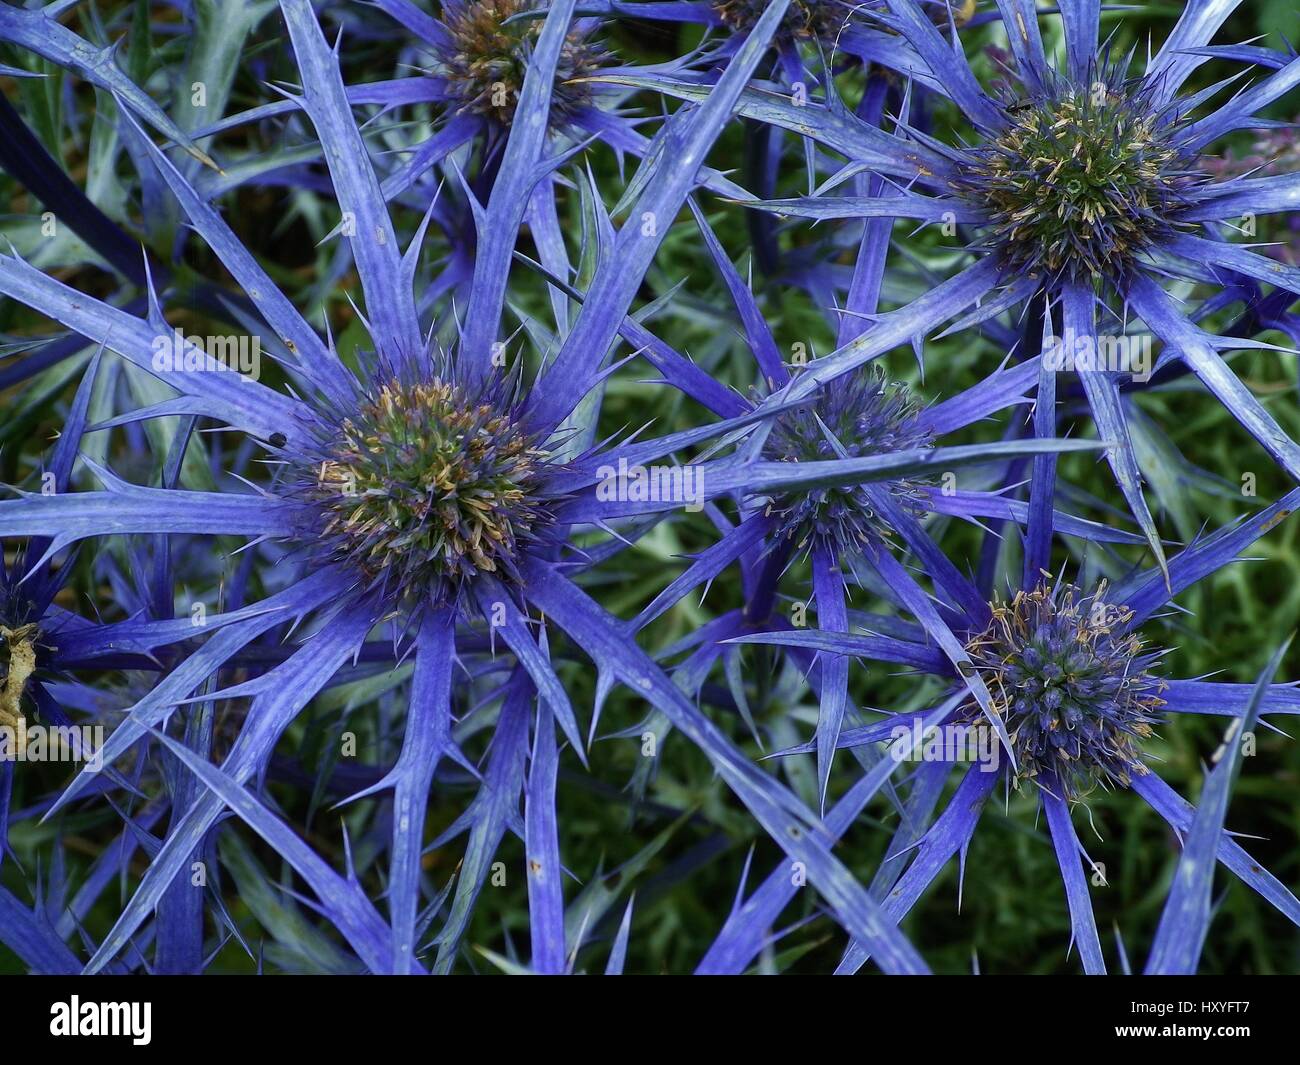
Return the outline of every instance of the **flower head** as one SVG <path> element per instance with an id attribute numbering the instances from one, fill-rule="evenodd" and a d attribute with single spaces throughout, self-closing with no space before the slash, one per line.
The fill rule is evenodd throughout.
<path id="1" fill-rule="evenodd" d="M 1192 373 L 1290 476 L 1300 482 L 1300 447 L 1218 353 L 1226 345 L 1205 328 L 1206 315 L 1232 302 L 1237 278 L 1300 294 L 1300 272 L 1221 235 L 1244 219 L 1289 211 L 1294 202 L 1294 174 L 1212 181 L 1201 162 L 1210 146 L 1228 134 L 1267 122 L 1260 112 L 1295 88 L 1290 58 L 1253 49 L 1245 57 L 1267 71 L 1251 88 L 1211 104 L 1224 82 L 1201 91 L 1183 91 L 1189 76 L 1212 56 L 1240 59 L 1243 54 L 1208 44 L 1222 21 L 1193 4 L 1139 75 L 1129 75 L 1129 60 L 1112 61 L 1094 5 L 1062 4 L 1066 56 L 1060 63 L 1046 46 L 1031 4 L 1007 24 L 1013 62 L 985 87 L 957 37 L 944 36 L 916 0 L 889 0 L 877 20 L 898 42 L 878 60 L 949 98 L 962 118 L 946 131 L 903 119 L 890 130 L 864 123 L 853 131 L 842 128 L 829 96 L 826 106 L 770 107 L 757 101 L 741 112 L 813 138 L 849 161 L 816 195 L 757 203 L 780 215 L 811 218 L 910 219 L 943 224 L 945 235 L 965 239 L 971 262 L 903 307 L 876 315 L 874 327 L 811 364 L 804 377 L 810 384 L 829 381 L 955 318 L 964 327 L 1006 315 L 1000 339 L 1021 360 L 1039 352 L 1048 330 L 1094 352 L 1117 342 L 1114 323 L 1139 319 L 1164 348 L 1170 373 Z M 1113 445 L 1106 451 L 1115 479 L 1156 560 L 1164 560 L 1164 545 L 1142 491 L 1140 461 L 1118 390 L 1130 374 L 1135 386 L 1148 384 L 1131 363 L 1088 367 L 1084 361 L 1080 386 L 1099 430 Z M 1170 278 L 1209 286 L 1202 307 L 1185 310 L 1165 286 Z M 827 194 L 864 170 L 876 175 L 880 194 Z M 685 81 L 650 77 L 638 81 L 686 99 L 698 98 L 701 89 Z M 1056 427 L 1043 418 L 1035 434 L 1051 436 Z"/>
<path id="2" fill-rule="evenodd" d="M 444 16 L 451 47 L 442 49 L 438 75 L 445 79 L 461 110 L 480 114 L 507 125 L 511 122 L 543 20 L 533 16 L 538 6 L 528 0 L 489 0 L 489 2 L 448 5 Z M 607 51 L 589 36 L 590 24 L 577 23 L 566 36 L 558 61 L 553 92 L 551 122 L 563 121 L 578 107 L 591 103 L 591 92 L 582 80 L 610 60 Z"/>
<path id="3" fill-rule="evenodd" d="M 764 453 L 775 461 L 806 462 L 881 455 L 933 446 L 930 432 L 915 421 L 918 408 L 904 385 L 888 384 L 882 371 L 875 366 L 864 368 L 838 381 L 835 387 L 821 390 L 808 406 L 787 411 L 775 418 Z M 849 485 L 778 492 L 767 509 L 777 520 L 776 541 L 792 541 L 801 546 L 817 539 L 852 553 L 887 539 L 891 530 L 865 485 Z M 915 483 L 902 479 L 886 484 L 892 497 L 908 506 L 915 502 Z"/>
<path id="4" fill-rule="evenodd" d="M 538 494 L 547 456 L 518 425 L 510 412 L 488 398 L 472 402 L 463 387 L 436 378 L 412 386 L 393 380 L 381 386 L 344 421 L 320 458 L 299 473 L 305 482 L 304 493 L 318 514 L 320 542 L 327 560 L 346 562 L 373 580 L 416 597 L 446 599 L 464 580 L 484 571 L 515 576 L 518 551 L 550 513 Z"/>
<path id="5" fill-rule="evenodd" d="M 1190 204 L 1189 194 L 1202 180 L 1191 157 L 1172 139 L 1175 130 L 1139 83 L 1127 84 L 1111 76 L 1112 85 L 1100 77 L 1089 86 L 1062 83 L 1047 93 L 1020 99 L 1006 108 L 1006 126 L 969 150 L 969 166 L 957 183 L 960 193 L 988 219 L 980 242 L 1012 269 L 1034 275 L 1079 277 L 1120 276 L 1132 269 L 1134 259 L 1177 230 L 1192 227 L 1179 221 L 1179 212 Z"/>
<path id="6" fill-rule="evenodd" d="M 1164 685 L 1151 672 L 1158 655 L 1144 651 L 1143 641 L 1127 628 L 1134 612 L 1105 602 L 1105 584 L 1086 597 L 1073 585 L 1041 583 L 1031 591 L 1018 591 L 1009 602 L 994 602 L 989 626 L 966 644 L 967 654 L 992 694 L 1012 741 L 1016 765 L 1015 784 L 1041 777 L 1058 780 L 1069 799 L 1085 792 L 1100 780 L 1127 786 L 1133 774 L 1145 774 L 1139 744 L 1153 733 Z M 980 719 L 984 711 L 972 703 L 970 717 Z"/>

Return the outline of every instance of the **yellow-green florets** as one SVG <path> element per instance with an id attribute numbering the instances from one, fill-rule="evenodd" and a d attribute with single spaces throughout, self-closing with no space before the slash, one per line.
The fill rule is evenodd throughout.
<path id="1" fill-rule="evenodd" d="M 343 423 L 333 442 L 306 475 L 308 496 L 321 518 L 320 541 L 329 559 L 353 564 L 367 577 L 394 594 L 440 599 L 453 595 L 464 581 L 482 572 L 513 579 L 519 552 L 548 521 L 549 513 L 538 492 L 548 459 L 510 415 L 491 402 L 475 401 L 461 387 L 436 380 L 410 385 L 394 381 L 382 387 Z"/>
<path id="2" fill-rule="evenodd" d="M 959 192 L 988 218 L 981 244 L 999 255 L 1009 269 L 1051 277 L 1063 275 L 1083 279 L 1127 273 L 1133 261 L 1177 228 L 1188 190 L 1199 180 L 1192 166 L 1170 139 L 1171 125 L 1142 98 L 1099 80 L 1092 88 L 1070 87 L 1043 99 L 1018 102 L 1006 108 L 1007 126 L 982 146 L 971 150 L 968 169 L 959 182 Z"/>

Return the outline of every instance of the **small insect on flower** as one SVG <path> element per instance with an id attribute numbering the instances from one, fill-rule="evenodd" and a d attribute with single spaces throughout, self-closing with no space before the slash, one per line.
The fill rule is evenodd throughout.
<path id="1" fill-rule="evenodd" d="M 1017 591 L 1009 602 L 993 602 L 990 625 L 966 644 L 967 653 L 992 695 L 1012 741 L 1016 766 L 1013 785 L 1040 777 L 1058 780 L 1066 798 L 1074 801 L 1101 781 L 1128 786 L 1133 774 L 1146 775 L 1139 743 L 1152 735 L 1165 685 L 1151 673 L 1159 654 L 1144 652 L 1141 638 L 1126 628 L 1135 615 L 1126 607 L 1106 602 L 1104 581 L 1091 596 L 1081 596 L 1073 584 L 1043 582 L 1030 591 Z M 965 715 L 974 723 L 983 718 L 983 711 L 973 700 Z"/>

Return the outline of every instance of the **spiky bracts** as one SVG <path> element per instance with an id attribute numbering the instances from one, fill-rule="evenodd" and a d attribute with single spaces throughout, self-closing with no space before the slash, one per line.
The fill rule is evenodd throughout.
<path id="1" fill-rule="evenodd" d="M 1140 747 L 1158 721 L 1164 683 L 1151 672 L 1158 656 L 1144 650 L 1143 640 L 1127 629 L 1134 616 L 1127 607 L 1106 602 L 1104 582 L 1092 595 L 1082 596 L 1074 585 L 1045 582 L 1030 591 L 1018 591 L 1009 602 L 994 601 L 990 625 L 966 644 L 966 651 L 993 696 L 1011 738 L 1016 761 L 1015 785 L 1027 780 L 1055 779 L 1069 799 L 1085 794 L 1101 781 L 1128 786 L 1133 775 L 1147 774 Z M 969 711 L 973 720 L 982 716 L 978 706 Z"/>
<path id="2" fill-rule="evenodd" d="M 8 715 L 92 715 L 115 726 L 101 757 L 120 771 L 42 796 L 44 774 L 0 772 L 0 850 L 7 818 L 104 800 L 123 816 L 136 890 L 98 942 L 73 933 L 115 907 L 84 892 L 61 914 L 62 883 L 0 899 L 0 936 L 33 969 L 195 971 L 226 953 L 225 891 L 188 891 L 196 848 L 237 842 L 231 809 L 292 869 L 303 921 L 257 914 L 283 957 L 321 960 L 331 971 L 411 972 L 457 968 L 498 850 L 523 839 L 529 957 L 514 934 L 492 957 L 540 973 L 590 971 L 616 913 L 568 884 L 594 867 L 573 762 L 589 766 L 598 809 L 618 793 L 615 759 L 587 759 L 591 738 L 631 736 L 647 705 L 672 727 L 637 763 L 633 820 L 613 810 L 613 834 L 658 818 L 711 833 L 676 810 L 706 761 L 755 821 L 727 816 L 745 842 L 762 834 L 787 853 L 759 893 L 744 889 L 701 969 L 742 972 L 767 947 L 803 880 L 845 932 L 844 972 L 874 958 L 887 973 L 926 970 L 898 924 L 954 854 L 965 856 L 984 799 L 1005 777 L 943 762 L 903 773 L 891 760 L 830 755 L 875 743 L 898 723 L 865 719 L 885 704 L 935 727 L 1002 721 L 1054 842 L 1085 971 L 1105 970 L 1065 798 L 1117 780 L 1163 813 L 1198 862 L 1207 900 L 1215 855 L 1300 925 L 1300 904 L 1221 831 L 1233 764 L 1223 759 L 1195 817 L 1144 763 L 1140 740 L 1158 712 L 1232 714 L 1247 734 L 1261 713 L 1297 713 L 1298 691 L 1170 679 L 1162 708 L 1151 656 L 1127 635 L 1173 596 L 1237 557 L 1297 502 L 1211 535 L 1111 594 L 1133 610 L 1091 620 L 1096 601 L 1045 586 L 1010 604 L 986 602 L 1024 525 L 1028 573 L 1050 564 L 1059 536 L 1121 545 L 1084 563 L 1087 572 L 1118 571 L 1159 540 L 1070 514 L 1077 505 L 1110 517 L 1103 492 L 1060 484 L 1052 460 L 1081 397 L 1030 360 L 1049 325 L 1087 334 L 1123 304 L 1233 404 L 1275 453 L 1287 447 L 1202 337 L 1165 304 L 1151 279 L 1189 259 L 1296 284 L 1235 243 L 1190 240 L 1171 209 L 1163 231 L 1113 222 L 1116 190 L 1154 216 L 1175 202 L 1161 149 L 1175 142 L 1197 155 L 1217 128 L 1241 128 L 1295 70 L 1239 96 L 1211 129 L 1179 124 L 1178 89 L 1227 4 L 1192 4 L 1145 90 L 1108 81 L 1098 103 L 1171 120 L 1134 133 L 1082 100 L 1098 57 L 1095 5 L 1063 2 L 1044 16 L 1063 25 L 1067 72 L 1054 76 L 1027 2 L 820 4 L 754 4 L 702 4 L 514 3 L 378 4 L 411 35 L 352 34 L 320 26 L 309 0 L 280 0 L 298 69 L 275 72 L 302 95 L 222 122 L 255 123 L 298 109 L 275 182 L 320 220 L 342 215 L 335 264 L 318 288 L 280 287 L 303 273 L 252 246 L 218 190 L 195 187 L 141 129 L 131 161 L 160 173 L 190 227 L 225 265 L 218 304 L 285 342 L 265 349 L 282 367 L 259 380 L 159 369 L 148 347 L 159 317 L 186 312 L 187 285 L 99 300 L 12 254 L 0 255 L 2 292 L 162 380 L 155 409 L 88 376 L 48 463 L 56 489 L 0 499 L 0 535 L 34 541 L 41 561 L 14 573 L 33 601 L 26 614 L 0 607 L 0 680 Z M 679 352 L 703 297 L 683 275 L 691 314 L 664 313 L 669 221 L 705 199 L 701 183 L 733 202 L 791 187 L 778 137 L 728 176 L 700 170 L 736 116 L 790 126 L 804 170 L 850 203 L 796 209 L 871 223 L 824 244 L 776 241 L 762 286 L 745 285 L 733 250 L 706 239 L 756 361 L 750 368 L 729 338 L 698 363 Z M 659 72 L 691 104 L 676 109 L 612 88 L 589 110 L 569 92 L 591 16 L 625 17 L 631 8 L 711 26 L 707 45 Z M 75 59 L 74 68 L 179 144 L 158 110 L 108 63 L 90 66 L 50 13 L 13 10 L 0 23 Z M 679 519 L 683 494 L 603 493 L 602 463 L 630 468 L 690 455 L 706 518 Z M 1003 17 L 1015 99 L 986 96 L 960 53 Z M 932 364 L 923 413 L 861 367 L 909 343 Z M 613 446 L 647 394 L 624 370 L 624 353 L 642 355 L 690 401 L 653 406 L 655 429 Z M 357 797 L 346 827 L 365 852 L 299 822 L 295 785 Z M 785 752 L 816 751 L 819 791 L 757 759 L 810 725 L 798 675 L 818 699 L 816 737 Z M 1243 203 L 1285 204 L 1291 187 L 1193 188 L 1188 217 L 1218 224 Z M 1087 378 L 1099 451 L 1128 455 L 1127 395 Z M 818 632 L 778 613 L 796 543 L 809 548 Z M 904 243 L 893 213 L 969 237 L 978 261 L 950 279 L 951 240 Z M 523 335 L 519 363 L 540 370 L 532 386 L 482 390 L 498 373 L 495 340 Z M 828 356 L 789 381 L 771 311 Z M 327 742 L 345 702 L 369 747 L 363 763 L 343 764 Z M 203 133 L 233 181 L 268 140 Z M 904 814 L 895 843 L 858 852 L 885 790 Z M 1036 181 L 990 167 L 985 200 L 958 189 L 1000 151 L 1015 155 Z M 739 644 L 791 647 L 780 673 L 744 669 Z M 818 325 L 771 290 L 787 279 L 807 286 L 826 316 Z M 606 967 L 617 972 L 646 925 L 627 910 Z M 224 604 L 200 634 L 179 608 L 197 592 Z M 386 80 L 374 54 L 393 39 L 399 71 L 432 52 L 415 77 Z M 287 884 L 285 869 L 237 876 L 241 899 Z M 106 673 L 158 672 L 122 686 L 125 705 L 101 709 Z M 645 159 L 631 184 L 615 183 L 606 148 Z M 855 119 L 816 100 L 842 87 L 862 103 Z M 1131 505 L 1139 506 L 1138 464 L 1113 463 Z M 16 834 L 28 868 L 53 868 L 35 842 Z M 943 472 L 945 492 L 912 491 L 905 479 Z M 75 480 L 77 441 L 91 421 L 98 436 Z M 751 379 L 770 383 L 758 410 L 736 393 Z M 980 560 L 957 519 L 988 526 Z M 863 16 L 828 42 L 826 12 Z M 54 598 L 117 620 L 85 626 Z M 786 101 L 758 76 L 817 91 Z M 80 540 L 97 543 L 75 567 L 58 560 Z M 120 880 L 103 862 L 77 884 Z M 947 776 L 961 775 L 953 800 L 938 814 Z M 269 477 L 256 462 L 268 443 L 279 465 Z M 831 79 L 808 75 L 843 48 Z M 1190 319 L 1214 329 L 1222 302 Z M 162 417 L 175 440 L 140 433 Z M 147 470 L 136 444 L 163 444 Z M 468 831 L 463 862 L 444 849 Z M 978 342 L 946 339 L 980 325 Z M 883 661 L 863 675 L 848 658 Z M 1063 114 L 1078 135 L 1055 139 Z M 974 127 L 943 128 L 960 111 Z"/>
<path id="3" fill-rule="evenodd" d="M 865 367 L 819 391 L 811 404 L 778 415 L 765 446 L 765 456 L 777 461 L 805 462 L 870 456 L 933 446 L 931 436 L 914 421 L 918 407 L 905 386 L 889 383 L 878 367 Z M 820 540 L 850 554 L 878 546 L 892 533 L 869 489 L 851 485 L 777 494 L 768 505 L 768 512 L 778 518 L 778 540 L 788 541 L 802 549 Z M 901 479 L 884 486 L 890 497 L 911 509 L 916 502 L 914 482 Z"/>
<path id="4" fill-rule="evenodd" d="M 451 47 L 441 52 L 441 68 L 435 72 L 446 81 L 462 110 L 478 113 L 508 125 L 513 118 L 520 91 L 543 20 L 538 14 L 539 5 L 529 0 L 489 0 L 447 6 L 444 17 L 451 39 Z M 590 102 L 591 90 L 581 79 L 588 78 L 611 59 L 601 43 L 591 39 L 584 24 L 578 24 L 567 35 L 558 63 L 552 101 L 552 122 L 564 119 L 577 108 Z"/>
<path id="5" fill-rule="evenodd" d="M 456 591 L 462 581 L 484 572 L 514 577 L 517 553 L 549 515 L 537 492 L 548 456 L 494 402 L 473 401 L 462 387 L 435 379 L 410 386 L 391 380 L 347 418 L 322 458 L 306 472 L 306 495 L 320 515 L 322 549 L 329 560 L 346 562 L 391 592 L 441 599 Z"/>

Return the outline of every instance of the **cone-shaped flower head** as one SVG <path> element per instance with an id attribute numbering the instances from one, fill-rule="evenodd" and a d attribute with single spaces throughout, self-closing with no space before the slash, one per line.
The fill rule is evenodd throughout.
<path id="1" fill-rule="evenodd" d="M 320 520 L 319 540 L 329 560 L 353 564 L 366 576 L 393 591 L 440 600 L 455 592 L 463 581 L 485 571 L 512 579 L 518 552 L 550 515 L 538 492 L 548 458 L 515 423 L 510 408 L 489 394 L 473 401 L 463 387 L 436 378 L 410 386 L 394 379 L 374 390 L 341 425 L 335 437 L 298 477 Z"/>
<path id="2" fill-rule="evenodd" d="M 1201 181 L 1194 160 L 1178 149 L 1171 138 L 1177 126 L 1166 119 L 1139 87 L 1103 77 L 1089 87 L 1059 84 L 1050 94 L 1013 103 L 1007 110 L 1008 126 L 971 152 L 971 165 L 961 185 L 966 198 L 986 213 L 989 222 L 982 238 L 984 246 L 1000 255 L 1009 268 L 1030 273 L 1079 277 L 1125 275 L 1135 257 L 1181 227 L 1178 213 L 1188 204 L 1186 194 Z"/>
<path id="3" fill-rule="evenodd" d="M 1015 781 L 1054 776 L 1070 799 L 1086 792 L 1100 782 L 1127 786 L 1133 775 L 1146 774 L 1139 743 L 1153 733 L 1165 684 L 1151 673 L 1158 655 L 1144 651 L 1143 641 L 1127 629 L 1133 612 L 1105 601 L 1105 584 L 1086 597 L 1073 585 L 1044 583 L 1029 591 L 1018 591 L 1010 602 L 994 601 L 990 626 L 969 641 L 966 650 L 994 698 L 1012 741 L 1017 765 Z M 982 714 L 977 706 L 970 711 L 973 720 Z"/>
<path id="4" fill-rule="evenodd" d="M 451 38 L 451 48 L 443 50 L 441 68 L 435 73 L 445 78 L 451 91 L 461 100 L 461 109 L 493 117 L 504 125 L 511 122 L 531 56 L 544 20 L 532 14 L 538 5 L 527 0 L 490 0 L 446 5 L 443 17 Z M 610 58 L 606 50 L 588 35 L 594 24 L 586 20 L 574 24 L 565 41 L 557 66 L 552 109 L 553 123 L 567 118 L 574 109 L 590 103 L 590 91 L 580 79 L 591 75 Z"/>
<path id="5" fill-rule="evenodd" d="M 774 461 L 807 462 L 872 456 L 933 446 L 930 435 L 916 424 L 917 407 L 905 386 L 888 384 L 880 371 L 870 366 L 837 380 L 832 387 L 820 390 L 809 405 L 779 414 L 766 443 L 765 455 Z M 791 540 L 801 547 L 818 537 L 844 551 L 855 552 L 880 543 L 891 533 L 866 487 L 850 485 L 780 493 L 772 500 L 768 511 L 779 519 L 779 538 Z M 911 507 L 915 488 L 911 482 L 900 479 L 884 487 L 896 501 Z"/>

